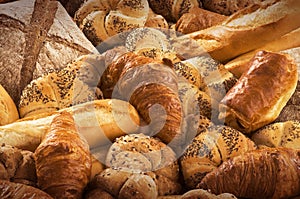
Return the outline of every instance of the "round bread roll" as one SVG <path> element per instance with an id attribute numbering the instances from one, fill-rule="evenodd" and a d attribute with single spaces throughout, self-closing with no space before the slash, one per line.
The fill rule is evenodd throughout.
<path id="1" fill-rule="evenodd" d="M 90 41 L 95 45 L 99 44 L 103 41 L 116 34 L 140 27 L 144 27 L 148 17 L 149 11 L 149 6 L 147 0 L 134 0 L 136 1 L 128 0 L 88 0 L 83 4 L 75 14 L 74 18 L 77 24 L 82 30 Z"/>
<path id="2" fill-rule="evenodd" d="M 161 15 L 159 15 L 153 12 L 152 9 L 149 8 L 149 12 L 147 20 L 145 24 L 146 27 L 159 28 L 167 29 L 169 26 L 169 25 L 165 18 Z"/>
<path id="3" fill-rule="evenodd" d="M 2 86 L 1 84 L 0 86 L 0 126 L 11 123 L 19 119 L 19 115 L 18 111 L 14 102 L 10 96 Z"/>
<path id="4" fill-rule="evenodd" d="M 240 132 L 232 128 L 226 126 L 219 125 L 208 127 L 205 132 L 200 133 L 187 148 L 180 160 L 184 181 L 187 187 L 191 189 L 196 188 L 197 185 L 207 173 L 209 173 L 220 165 L 224 161 L 230 158 L 246 152 L 250 150 L 256 149 L 256 146 L 253 141 L 252 141 Z"/>
<path id="5" fill-rule="evenodd" d="M 156 185 L 157 185 L 158 195 L 163 195 L 178 194 L 181 190 L 181 186 L 179 182 L 179 167 L 178 163 L 176 159 L 176 155 L 171 148 L 159 140 L 152 137 L 147 136 L 143 134 L 132 134 L 117 138 L 110 148 L 107 154 L 106 159 L 106 165 L 109 167 L 127 172 L 143 173 L 147 173 L 154 180 Z"/>

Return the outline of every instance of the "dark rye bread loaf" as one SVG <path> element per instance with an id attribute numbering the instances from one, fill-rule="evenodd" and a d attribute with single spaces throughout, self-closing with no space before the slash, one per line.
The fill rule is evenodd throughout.
<path id="1" fill-rule="evenodd" d="M 59 2 L 48 0 L 20 0 L 0 5 L 0 82 L 17 104 L 19 100 L 23 88 L 34 79 L 50 71 L 64 67 L 65 65 L 81 55 L 97 51 L 76 25 L 66 11 Z"/>

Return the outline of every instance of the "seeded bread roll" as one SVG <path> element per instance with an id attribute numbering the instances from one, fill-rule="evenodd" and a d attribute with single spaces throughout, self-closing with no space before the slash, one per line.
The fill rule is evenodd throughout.
<path id="1" fill-rule="evenodd" d="M 149 0 L 149 4 L 151 8 L 152 8 L 154 12 L 163 16 L 169 21 L 176 22 L 183 14 L 188 12 L 191 9 L 195 7 L 201 7 L 202 5 L 201 1 L 195 0 L 171 0 L 161 1 L 153 0 Z"/>
<path id="2" fill-rule="evenodd" d="M 225 126 L 217 125 L 219 126 L 212 126 L 208 127 L 205 131 L 196 136 L 192 142 L 187 148 L 185 152 L 180 160 L 180 164 L 182 169 L 185 185 L 190 189 L 196 188 L 196 186 L 202 179 L 205 175 L 209 173 L 216 168 L 224 161 L 235 156 L 242 154 L 248 151 L 256 149 L 256 146 L 253 141 L 252 141 L 240 132 L 232 128 Z"/>
<path id="3" fill-rule="evenodd" d="M 33 80 L 51 71 L 65 67 L 67 63 L 72 61 L 82 55 L 92 53 L 97 53 L 97 51 L 76 25 L 66 11 L 58 1 L 44 0 L 20 0 L 5 4 L 0 4 L 0 19 L 1 23 L 0 30 L 0 35 L 6 35 L 0 37 L 0 55 L 1 59 L 0 64 L 0 83 L 10 95 L 16 104 L 18 104 L 23 89 Z"/>
<path id="4" fill-rule="evenodd" d="M 226 161 L 220 166 L 205 176 L 197 188 L 208 189 L 215 194 L 225 193 L 225 192 L 234 194 L 237 198 L 254 198 L 252 199 L 271 198 L 275 199 L 284 198 L 291 198 L 300 195 L 300 178 L 299 163 L 300 161 L 299 150 L 282 147 L 277 148 L 266 148 L 257 150 L 253 150 L 241 155 L 232 158 Z"/>
<path id="5" fill-rule="evenodd" d="M 147 0 L 119 0 L 115 1 L 109 0 L 88 0 L 83 4 L 75 14 L 74 18 L 77 24 L 87 37 L 95 46 L 99 44 L 110 37 L 122 32 L 124 32 L 135 28 L 144 27 L 148 17 L 149 11 L 149 6 Z"/>
<path id="6" fill-rule="evenodd" d="M 7 92 L 6 91 L 0 84 L 0 126 L 11 123 L 19 119 L 19 114 L 16 106 L 14 102 Z"/>
<path id="7" fill-rule="evenodd" d="M 113 143 L 108 152 L 106 158 L 106 165 L 115 169 L 120 170 L 138 173 L 147 173 L 154 181 L 157 186 L 157 191 L 158 195 L 163 195 L 176 194 L 181 192 L 181 186 L 179 182 L 179 167 L 178 163 L 176 159 L 176 155 L 171 148 L 159 140 L 152 137 L 146 136 L 143 134 L 131 134 L 119 138 Z"/>
<path id="8" fill-rule="evenodd" d="M 220 120 L 224 120 L 226 124 L 243 132 L 244 133 L 248 134 L 274 121 L 279 115 L 281 111 L 288 101 L 296 89 L 298 78 L 297 66 L 292 58 L 286 54 L 261 51 L 256 54 L 256 55 L 250 62 L 248 71 L 245 72 L 239 80 L 226 95 L 222 100 L 219 106 L 220 113 L 219 116 Z"/>
<path id="9" fill-rule="evenodd" d="M 20 100 L 19 106 L 18 106 L 21 118 L 43 113 L 52 112 L 78 104 L 102 98 L 102 92 L 96 87 L 105 68 L 105 60 L 104 56 L 95 54 L 90 54 L 81 56 L 69 64 L 64 68 L 60 70 L 52 72 L 34 80 L 24 88 Z"/>
<path id="10" fill-rule="evenodd" d="M 298 121 L 288 121 L 284 122 L 278 122 L 270 124 L 260 129 L 253 134 L 251 138 L 257 145 L 264 145 L 270 147 L 285 147 L 289 148 L 300 149 L 300 122 Z"/>

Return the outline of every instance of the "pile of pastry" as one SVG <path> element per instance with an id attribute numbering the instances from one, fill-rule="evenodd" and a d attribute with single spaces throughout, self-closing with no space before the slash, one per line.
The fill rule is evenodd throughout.
<path id="1" fill-rule="evenodd" d="M 173 198 L 296 198 L 300 196 L 300 100 L 299 89 L 300 45 L 299 34 L 300 0 L 242 0 L 238 1 L 224 0 L 167 0 L 60 0 L 0 0 L 0 198 L 76 198 L 81 199 L 108 198 L 164 199 Z"/>

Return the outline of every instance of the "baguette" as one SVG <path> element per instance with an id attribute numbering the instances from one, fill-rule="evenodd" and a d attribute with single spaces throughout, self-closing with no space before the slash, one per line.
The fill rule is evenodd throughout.
<path id="1" fill-rule="evenodd" d="M 97 100 L 78 105 L 68 108 L 62 109 L 58 111 L 46 114 L 42 114 L 19 120 L 16 122 L 6 125 L 0 127 L 0 143 L 4 143 L 19 148 L 34 151 L 41 141 L 43 137 L 48 130 L 52 119 L 58 114 L 63 111 L 71 112 L 77 125 L 78 125 L 79 131 L 87 140 L 91 148 L 109 143 L 115 138 L 125 134 L 126 133 L 134 133 L 138 128 L 139 120 L 139 116 L 134 107 L 127 102 L 115 99 L 107 99 L 105 100 Z"/>
<path id="2" fill-rule="evenodd" d="M 283 51 L 290 49 L 295 48 L 300 46 L 300 28 L 297 29 L 292 31 L 287 34 L 284 35 L 278 39 L 270 42 L 254 50 L 244 54 L 232 60 L 225 64 L 225 68 L 235 75 L 236 77 L 240 77 L 242 74 L 247 68 L 247 64 L 250 60 L 258 51 L 263 50 L 274 52 L 278 52 Z"/>
<path id="3" fill-rule="evenodd" d="M 215 59 L 221 62 L 226 62 L 242 54 L 255 49 L 286 34 L 291 31 L 300 27 L 300 16 L 300 1 L 296 0 L 287 0 L 283 1 L 278 1 L 274 4 L 254 5 L 248 7 L 232 15 L 226 20 L 223 23 L 204 30 L 195 32 L 178 38 L 181 43 L 187 42 L 191 38 L 195 40 L 198 44 L 201 47 Z"/>

